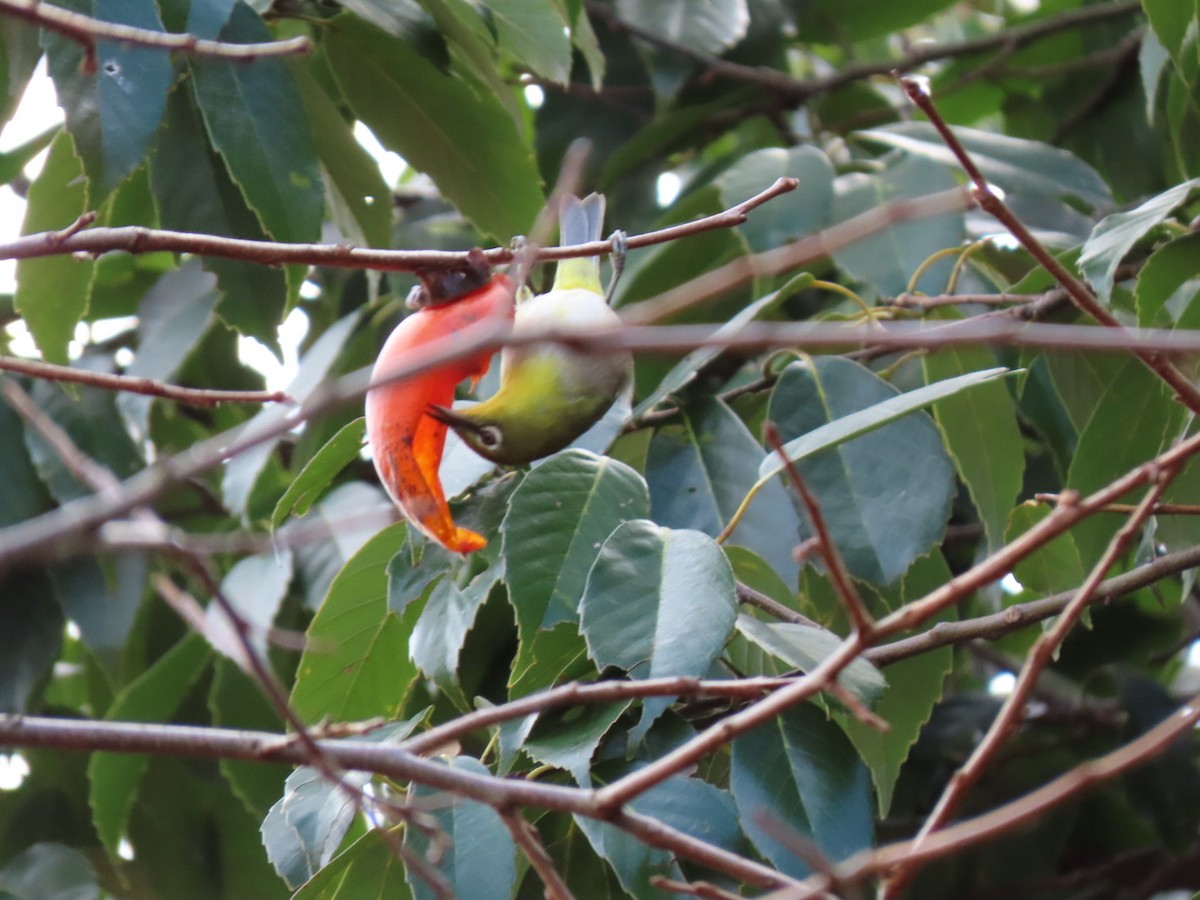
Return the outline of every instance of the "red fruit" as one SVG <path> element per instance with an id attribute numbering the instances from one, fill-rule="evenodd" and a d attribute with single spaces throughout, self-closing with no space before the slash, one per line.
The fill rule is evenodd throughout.
<path id="1" fill-rule="evenodd" d="M 481 535 L 454 525 L 438 474 L 448 426 L 427 414 L 431 406 L 451 407 L 456 386 L 467 377 L 476 380 L 486 372 L 493 352 L 489 350 L 369 391 L 365 400 L 366 428 L 375 467 L 383 485 L 404 516 L 423 533 L 455 552 L 466 554 L 483 548 L 487 542 Z M 427 278 L 428 304 L 399 323 L 387 340 L 372 371 L 373 382 L 404 364 L 407 354 L 489 317 L 512 320 L 514 315 L 514 292 L 509 278 L 497 274 L 488 281 L 448 301 L 437 288 L 437 283 Z"/>

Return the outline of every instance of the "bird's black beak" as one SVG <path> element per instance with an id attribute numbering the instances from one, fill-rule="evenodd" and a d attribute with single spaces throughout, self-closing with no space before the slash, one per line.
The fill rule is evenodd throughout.
<path id="1" fill-rule="evenodd" d="M 431 417 L 457 430 L 478 431 L 478 424 L 446 407 L 434 404 L 429 404 L 426 411 Z"/>

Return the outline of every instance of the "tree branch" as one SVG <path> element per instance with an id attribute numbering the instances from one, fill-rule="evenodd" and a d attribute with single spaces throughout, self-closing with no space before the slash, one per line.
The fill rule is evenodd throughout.
<path id="1" fill-rule="evenodd" d="M 155 31 L 97 19 L 37 0 L 0 0 L 0 14 L 22 19 L 74 40 L 93 53 L 97 42 L 110 41 L 171 51 L 181 51 L 195 55 L 247 60 L 268 57 L 309 54 L 313 46 L 310 38 L 302 36 L 276 42 L 240 44 L 201 39 L 193 35 Z"/>
<path id="2" fill-rule="evenodd" d="M 1100 302 L 1089 286 L 1069 272 L 1041 243 L 1012 212 L 991 187 L 966 149 L 939 113 L 926 87 L 915 78 L 901 78 L 901 84 L 911 101 L 921 109 L 965 170 L 973 186 L 974 197 L 982 208 L 1002 223 L 1021 244 L 1063 288 L 1078 308 L 1105 327 L 1118 331 L 1124 327 Z M 1157 353 L 1149 351 L 1134 351 L 1139 359 L 1174 390 L 1179 401 L 1195 414 L 1200 414 L 1200 389 L 1169 360 Z"/>
<path id="3" fill-rule="evenodd" d="M 214 407 L 222 403 L 296 403 L 284 392 L 226 390 L 191 388 L 163 383 L 152 379 L 84 370 L 33 360 L 0 355 L 0 370 L 19 373 L 43 380 L 75 383 L 111 390 L 163 398 L 193 406 Z"/>
<path id="4" fill-rule="evenodd" d="M 1015 732 L 1026 703 L 1033 691 L 1038 679 L 1090 603 L 1096 599 L 1096 592 L 1104 576 L 1129 545 L 1178 471 L 1179 464 L 1166 466 L 1157 472 L 1150 489 L 1138 504 L 1135 511 L 1111 539 L 1097 562 L 1051 628 L 1041 633 L 1029 652 L 1011 693 L 1006 697 L 1001 709 L 966 762 L 954 773 L 930 815 L 926 819 L 915 840 L 915 847 L 919 850 L 921 843 L 948 822 L 969 791 L 980 779 L 1003 743 Z M 899 897 L 916 873 L 916 865 L 902 865 L 896 869 L 881 894 L 882 900 Z"/>
<path id="5" fill-rule="evenodd" d="M 645 815 L 621 810 L 609 816 L 596 807 L 587 790 L 480 774 L 428 760 L 400 748 L 368 741 L 317 741 L 320 751 L 341 769 L 371 772 L 403 782 L 415 782 L 502 809 L 526 806 L 601 818 L 648 844 L 766 889 L 800 883 L 772 869 L 697 839 Z M 271 762 L 299 765 L 309 763 L 308 751 L 285 735 L 211 727 L 68 719 L 0 714 L 0 747 L 35 747 Z"/>
<path id="6" fill-rule="evenodd" d="M 77 229 L 73 226 L 63 230 L 26 235 L 0 245 L 0 259 L 22 259 L 71 254 L 97 255 L 115 251 L 132 253 L 170 252 L 239 260 L 270 266 L 293 264 L 375 270 L 412 272 L 423 268 L 453 268 L 466 266 L 470 252 L 425 250 L 415 251 L 370 249 L 343 244 L 306 244 L 244 239 L 214 235 L 130 226 Z M 793 189 L 799 184 L 795 178 L 780 178 L 764 191 L 725 210 L 700 219 L 626 238 L 627 248 L 636 249 L 744 223 L 752 210 Z M 532 258 L 538 262 L 608 254 L 614 250 L 611 239 L 566 247 L 538 247 Z M 491 266 L 513 262 L 514 251 L 506 247 L 483 251 Z"/>

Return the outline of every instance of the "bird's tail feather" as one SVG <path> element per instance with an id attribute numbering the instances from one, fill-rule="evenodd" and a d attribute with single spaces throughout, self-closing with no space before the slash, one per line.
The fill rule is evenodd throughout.
<path id="1" fill-rule="evenodd" d="M 564 196 L 559 207 L 560 227 L 560 246 L 572 246 L 599 240 L 602 232 L 605 209 L 605 199 L 603 194 L 593 193 L 582 199 L 572 195 Z M 560 261 L 557 268 L 554 285 L 555 290 L 583 289 L 601 293 L 599 257 L 588 257 Z"/>

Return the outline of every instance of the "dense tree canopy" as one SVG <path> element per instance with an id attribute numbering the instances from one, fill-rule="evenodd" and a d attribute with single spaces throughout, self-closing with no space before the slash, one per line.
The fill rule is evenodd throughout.
<path id="1" fill-rule="evenodd" d="M 21 238 L 0 246 L 0 258 L 18 260 L 15 294 L 0 298 L 0 813 L 0 898 L 316 898 L 655 896 L 1172 897 L 1200 885 L 1197 606 L 1200 305 L 1200 7 L 1192 0 L 488 0 L 60 0 L 54 5 L 0 0 L 0 121 L 9 121 L 43 58 L 66 123 L 0 156 L 0 174 L 28 202 Z M 478 553 L 451 554 L 398 516 L 362 446 L 369 369 L 418 279 L 486 263 L 541 291 L 553 275 L 555 197 L 595 190 L 607 195 L 606 232 L 628 235 L 616 327 L 543 333 L 584 354 L 634 350 L 632 390 L 571 447 L 528 466 L 495 468 L 451 440 L 439 473 L 456 521 L 487 539 Z M 503 348 L 506 330 L 457 331 L 413 350 L 393 379 Z M 298 364 L 289 385 L 267 385 L 247 338 Z M 494 368 L 463 400 L 496 391 Z M 372 142 L 404 159 L 396 174 Z"/>

